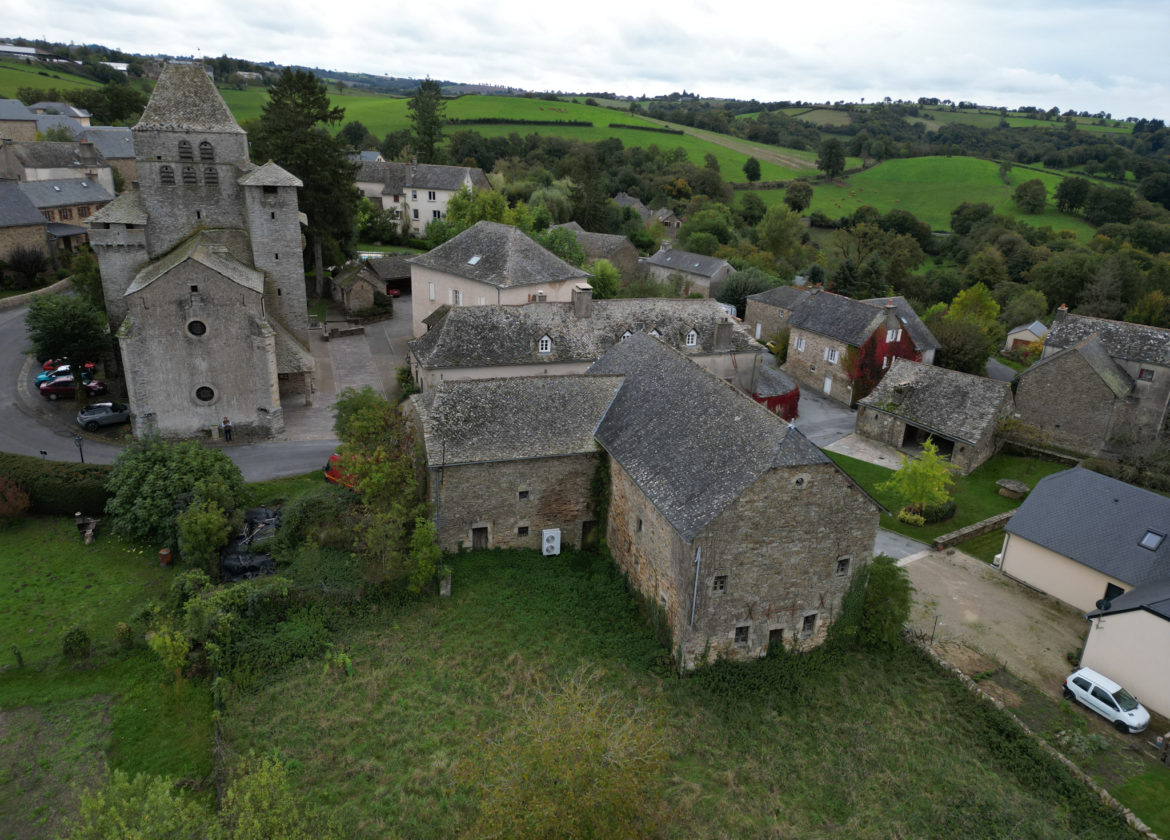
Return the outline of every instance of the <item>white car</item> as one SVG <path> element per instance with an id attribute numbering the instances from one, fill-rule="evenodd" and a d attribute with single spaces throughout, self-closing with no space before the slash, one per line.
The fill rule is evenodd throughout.
<path id="1" fill-rule="evenodd" d="M 1072 674 L 1064 681 L 1063 691 L 1065 698 L 1074 699 L 1107 719 L 1121 732 L 1136 733 L 1146 730 L 1150 719 L 1149 713 L 1128 691 L 1112 680 L 1089 668 L 1082 668 Z"/>

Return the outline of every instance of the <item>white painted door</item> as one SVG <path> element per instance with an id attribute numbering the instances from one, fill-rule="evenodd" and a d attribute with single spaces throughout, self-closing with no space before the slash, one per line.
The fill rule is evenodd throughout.
<path id="1" fill-rule="evenodd" d="M 761 336 L 762 326 L 761 322 L 757 322 L 755 330 L 755 339 L 759 340 Z"/>
<path id="2" fill-rule="evenodd" d="M 823 390 L 825 394 L 831 394 L 832 379 L 831 375 L 826 375 L 824 381 Z"/>

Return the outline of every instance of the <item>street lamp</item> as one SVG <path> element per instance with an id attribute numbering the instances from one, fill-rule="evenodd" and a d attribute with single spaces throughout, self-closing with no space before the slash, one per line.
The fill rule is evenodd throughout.
<path id="1" fill-rule="evenodd" d="M 44 461 L 47 459 L 47 451 L 45 450 L 39 450 L 39 453 Z"/>
<path id="2" fill-rule="evenodd" d="M 74 435 L 73 439 L 78 449 L 79 453 L 80 462 L 85 464 L 84 457 L 83 449 L 84 439 L 79 435 Z"/>

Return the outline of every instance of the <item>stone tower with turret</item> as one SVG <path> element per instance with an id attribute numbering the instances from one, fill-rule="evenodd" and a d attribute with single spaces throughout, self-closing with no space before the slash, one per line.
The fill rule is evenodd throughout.
<path id="1" fill-rule="evenodd" d="M 170 64 L 164 69 L 139 123 L 133 129 L 139 184 L 90 218 L 90 241 L 98 259 L 109 320 L 119 342 L 135 433 L 155 432 L 168 437 L 198 437 L 228 416 L 237 431 L 272 435 L 284 430 L 283 401 L 295 394 L 307 400 L 312 388 L 313 361 L 308 349 L 308 327 L 297 190 L 303 183 L 271 161 L 261 167 L 249 162 L 247 138 L 200 64 Z"/>

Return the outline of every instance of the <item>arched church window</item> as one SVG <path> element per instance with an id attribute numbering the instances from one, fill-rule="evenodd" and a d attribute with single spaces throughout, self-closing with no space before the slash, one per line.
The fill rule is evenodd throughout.
<path id="1" fill-rule="evenodd" d="M 204 168 L 204 183 L 208 185 L 218 185 L 218 172 L 214 166 L 208 166 Z"/>
<path id="2" fill-rule="evenodd" d="M 183 139 L 178 142 L 178 152 L 180 161 L 193 161 L 194 159 L 193 150 L 190 141 Z"/>
<path id="3" fill-rule="evenodd" d="M 173 185 L 176 183 L 174 170 L 172 166 L 163 164 L 160 168 L 160 181 L 162 185 Z"/>
<path id="4" fill-rule="evenodd" d="M 195 168 L 192 166 L 185 166 L 182 170 L 182 181 L 184 185 L 194 185 L 198 183 Z"/>
<path id="5" fill-rule="evenodd" d="M 214 162 L 215 159 L 213 145 L 208 141 L 205 140 L 200 142 L 199 147 L 199 157 L 201 162 Z"/>

